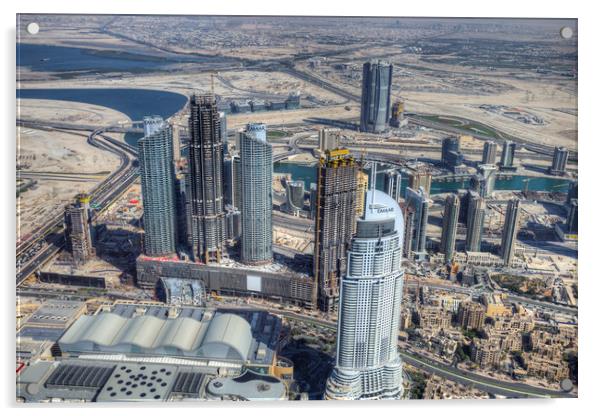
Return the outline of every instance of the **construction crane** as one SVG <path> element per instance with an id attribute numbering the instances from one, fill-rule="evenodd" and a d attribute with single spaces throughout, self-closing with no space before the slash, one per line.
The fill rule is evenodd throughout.
<path id="1" fill-rule="evenodd" d="M 214 85 L 215 87 L 215 82 L 214 78 L 219 75 L 218 71 L 211 71 L 210 75 L 211 77 L 211 94 L 214 95 L 215 95 L 215 90 Z"/>

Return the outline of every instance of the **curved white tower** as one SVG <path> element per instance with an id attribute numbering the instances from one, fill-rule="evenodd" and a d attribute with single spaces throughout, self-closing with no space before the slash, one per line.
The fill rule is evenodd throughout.
<path id="1" fill-rule="evenodd" d="M 272 188 L 273 158 L 272 147 L 267 140 L 267 133 L 265 124 L 259 123 L 249 123 L 244 131 L 240 132 L 240 159 L 241 223 L 242 227 L 241 238 L 241 259 L 243 263 L 252 264 L 262 264 L 271 262 L 273 258 L 272 243 Z"/>
<path id="2" fill-rule="evenodd" d="M 401 360 L 397 348 L 403 281 L 401 263 L 404 228 L 402 212 L 397 202 L 381 191 L 369 190 L 366 196 L 366 209 L 363 217 L 358 220 L 356 236 L 352 240 L 348 256 L 347 273 L 341 283 L 338 324 L 336 365 L 327 382 L 325 399 L 351 400 L 364 399 L 399 399 L 403 394 Z"/>

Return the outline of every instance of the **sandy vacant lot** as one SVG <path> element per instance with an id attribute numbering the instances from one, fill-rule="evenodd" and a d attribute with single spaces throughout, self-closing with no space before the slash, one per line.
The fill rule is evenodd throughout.
<path id="1" fill-rule="evenodd" d="M 36 182 L 34 186 L 20 193 L 17 199 L 17 223 L 22 234 L 27 234 L 48 217 L 62 211 L 65 204 L 69 203 L 77 193 L 90 191 L 94 186 L 119 166 L 119 158 L 111 153 L 96 148 L 87 144 L 86 132 L 71 132 L 51 130 L 40 130 L 23 127 L 17 127 L 17 149 L 16 162 L 20 170 L 21 184 Z M 19 118 L 99 125 L 111 124 L 128 118 L 119 112 L 101 107 L 78 103 L 43 100 L 22 100 L 18 104 Z M 122 134 L 115 134 L 114 138 L 122 138 Z M 65 177 L 56 177 L 56 174 L 65 174 Z"/>

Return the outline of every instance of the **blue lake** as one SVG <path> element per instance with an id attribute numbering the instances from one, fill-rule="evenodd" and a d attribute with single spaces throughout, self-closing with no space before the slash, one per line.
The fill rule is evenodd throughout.
<path id="1" fill-rule="evenodd" d="M 92 73 L 105 72 L 146 72 L 164 69 L 170 65 L 185 62 L 205 62 L 215 59 L 214 57 L 167 55 L 157 56 L 114 50 L 101 50 L 84 48 L 18 43 L 16 47 L 16 59 L 17 67 L 21 66 L 26 67 L 33 71 L 62 72 L 88 72 Z"/>
<path id="2" fill-rule="evenodd" d="M 121 88 L 113 89 L 104 88 L 100 89 L 82 89 L 19 89 L 16 94 L 17 98 L 30 99 L 45 99 L 80 102 L 107 107 L 126 114 L 132 120 L 139 120 L 148 115 L 159 115 L 166 119 L 181 109 L 187 103 L 187 97 L 181 94 L 167 91 L 140 89 L 125 89 Z M 129 133 L 125 137 L 128 143 L 135 145 L 140 135 Z"/>
<path id="3" fill-rule="evenodd" d="M 528 189 L 532 191 L 567 192 L 570 181 L 566 179 L 547 178 L 539 177 L 530 177 L 518 175 L 510 177 L 512 179 L 496 180 L 495 190 L 522 190 L 524 185 L 524 180 L 529 178 L 529 182 Z M 315 165 L 311 166 L 310 165 L 287 162 L 278 162 L 274 164 L 274 173 L 290 173 L 294 180 L 303 180 L 305 183 L 305 189 L 309 190 L 310 183 L 316 182 L 317 173 L 317 169 Z M 447 182 L 441 182 L 433 180 L 431 187 L 431 194 L 443 193 L 455 191 L 461 189 L 466 189 L 469 185 L 469 181 Z M 377 189 L 384 189 L 384 175 L 378 174 L 376 185 Z M 404 176 L 402 183 L 402 190 L 409 184 L 408 178 Z"/>

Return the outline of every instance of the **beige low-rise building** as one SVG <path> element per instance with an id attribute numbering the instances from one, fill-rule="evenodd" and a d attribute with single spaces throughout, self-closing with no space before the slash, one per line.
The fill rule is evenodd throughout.
<path id="1" fill-rule="evenodd" d="M 482 367 L 487 367 L 491 366 L 495 367 L 499 366 L 502 357 L 502 353 L 500 350 L 499 345 L 496 341 L 476 339 L 474 338 L 470 348 L 471 352 L 471 360 Z"/>
<path id="2" fill-rule="evenodd" d="M 485 338 L 493 343 L 497 343 L 501 351 L 510 352 L 517 352 L 523 349 L 522 333 L 516 331 L 498 330 L 488 325 L 484 330 Z"/>
<path id="3" fill-rule="evenodd" d="M 568 365 L 565 361 L 556 359 L 550 359 L 544 356 L 542 356 L 536 353 L 524 353 L 524 360 L 528 375 L 541 378 L 545 378 L 551 381 L 559 382 L 569 377 L 569 370 Z"/>
<path id="4" fill-rule="evenodd" d="M 486 317 L 508 316 L 512 314 L 512 309 L 505 305 L 503 301 L 504 297 L 500 294 L 496 294 L 486 293 L 481 296 L 481 302 L 485 305 L 486 309 Z"/>
<path id="5" fill-rule="evenodd" d="M 452 313 L 441 308 L 432 306 L 424 306 L 418 310 L 418 323 L 421 328 L 437 332 L 443 329 L 448 329 L 451 325 L 452 317 Z"/>
<path id="6" fill-rule="evenodd" d="M 485 311 L 484 306 L 480 304 L 475 302 L 464 302 L 460 304 L 458 311 L 458 323 L 462 328 L 467 329 L 471 329 L 480 330 L 483 328 L 485 319 Z"/>
<path id="7" fill-rule="evenodd" d="M 524 315 L 514 314 L 511 316 L 497 316 L 493 321 L 493 326 L 496 330 L 503 331 L 507 331 L 524 333 L 532 331 L 535 326 L 534 318 L 530 315 Z"/>

